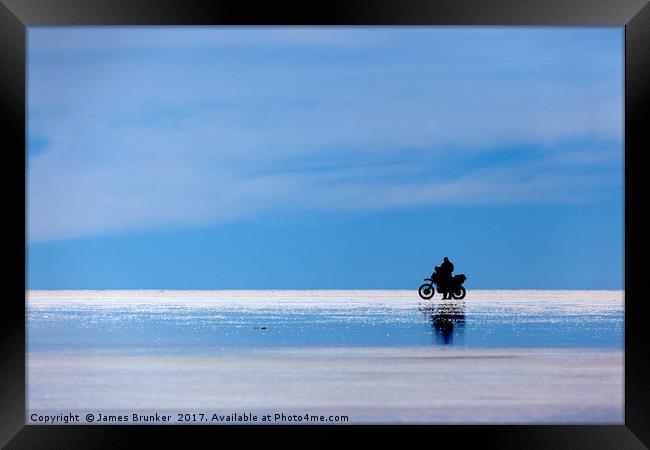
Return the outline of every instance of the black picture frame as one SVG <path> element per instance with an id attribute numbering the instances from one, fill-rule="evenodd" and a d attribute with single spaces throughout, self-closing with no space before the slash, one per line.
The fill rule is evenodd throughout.
<path id="1" fill-rule="evenodd" d="M 513 448 L 634 449 L 650 446 L 650 415 L 649 332 L 644 323 L 645 295 L 649 284 L 642 258 L 649 251 L 644 231 L 649 229 L 643 210 L 648 190 L 648 178 L 641 163 L 643 152 L 649 150 L 648 127 L 643 117 L 650 117 L 650 7 L 647 0 L 411 0 L 389 1 L 371 0 L 286 3 L 221 0 L 0 0 L 0 96 L 4 169 L 2 179 L 8 234 L 4 242 L 4 258 L 11 270 L 3 272 L 4 285 L 10 286 L 2 301 L 2 355 L 0 415 L 0 444 L 9 448 L 103 448 L 132 443 L 133 437 L 144 438 L 151 448 L 157 442 L 171 444 L 200 438 L 221 439 L 243 429 L 236 427 L 92 426 L 47 426 L 25 425 L 25 248 L 25 198 L 26 28 L 32 26 L 111 25 L 441 25 L 625 26 L 625 401 L 625 424 L 608 426 L 588 425 L 554 426 L 427 426 L 407 427 L 408 433 L 433 445 L 449 443 L 458 446 L 471 439 L 483 447 Z M 319 432 L 319 443 L 339 443 L 339 434 L 330 427 L 302 427 Z M 267 437 L 280 427 L 267 427 L 262 433 L 257 426 L 256 433 Z M 370 432 L 379 437 L 394 427 L 375 428 Z M 345 432 L 366 426 L 334 427 Z"/>

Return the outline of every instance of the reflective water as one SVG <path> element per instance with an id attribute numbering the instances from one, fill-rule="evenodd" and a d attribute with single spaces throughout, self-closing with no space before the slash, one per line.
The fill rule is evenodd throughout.
<path id="1" fill-rule="evenodd" d="M 30 352 L 90 349 L 144 349 L 148 351 L 212 352 L 237 347 L 345 347 L 392 346 L 521 347 L 582 347 L 623 348 L 624 300 L 623 291 L 470 291 L 464 300 L 442 300 L 439 295 L 428 301 L 420 299 L 415 291 L 30 291 L 27 300 L 28 348 Z"/>

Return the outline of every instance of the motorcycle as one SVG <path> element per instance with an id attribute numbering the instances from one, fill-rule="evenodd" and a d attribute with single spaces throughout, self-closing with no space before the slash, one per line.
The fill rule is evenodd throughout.
<path id="1" fill-rule="evenodd" d="M 438 285 L 439 281 L 436 273 L 434 273 L 431 278 L 425 278 L 424 280 L 429 282 L 421 285 L 418 291 L 420 297 L 425 300 L 430 299 L 434 296 L 436 289 L 440 293 L 444 295 L 445 292 Z M 463 299 L 466 295 L 466 290 L 462 285 L 467 278 L 463 273 L 452 277 L 450 280 L 448 288 L 453 299 Z"/>

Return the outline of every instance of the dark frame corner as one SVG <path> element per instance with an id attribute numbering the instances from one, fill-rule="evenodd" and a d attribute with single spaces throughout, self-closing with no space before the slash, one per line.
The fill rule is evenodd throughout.
<path id="1" fill-rule="evenodd" d="M 625 425 L 589 426 L 455 426 L 409 427 L 409 434 L 420 433 L 437 444 L 475 439 L 483 446 L 503 448 L 640 449 L 650 445 L 650 376 L 648 370 L 650 359 L 648 327 L 643 324 L 645 296 L 650 284 L 643 271 L 642 257 L 649 252 L 648 237 L 642 233 L 650 227 L 639 205 L 647 199 L 648 181 L 640 164 L 642 152 L 650 148 L 648 126 L 642 118 L 650 116 L 650 5 L 647 0 L 455 0 L 398 0 L 383 3 L 375 0 L 304 2 L 283 9 L 282 1 L 251 4 L 247 1 L 219 0 L 213 2 L 193 0 L 0 0 L 0 116 L 5 129 L 3 158 L 9 166 L 1 180 L 11 199 L 8 224 L 12 233 L 4 248 L 10 247 L 12 273 L 3 277 L 10 287 L 3 304 L 0 444 L 9 448 L 65 448 L 108 447 L 114 442 L 139 436 L 170 444 L 174 440 L 215 431 L 214 427 L 142 427 L 76 426 L 54 427 L 25 425 L 25 72 L 27 26 L 95 25 L 228 25 L 251 24 L 287 25 L 297 24 L 314 25 L 537 25 L 624 26 L 625 30 L 625 318 Z M 219 428 L 218 434 L 231 434 L 236 427 Z M 263 434 L 273 433 L 277 427 L 268 427 Z M 384 432 L 375 428 L 373 434 Z"/>

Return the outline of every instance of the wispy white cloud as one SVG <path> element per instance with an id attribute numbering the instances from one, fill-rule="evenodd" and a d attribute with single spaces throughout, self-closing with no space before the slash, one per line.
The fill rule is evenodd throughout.
<path id="1" fill-rule="evenodd" d="M 29 97 L 29 132 L 46 137 L 49 147 L 30 158 L 28 176 L 28 235 L 31 242 L 160 227 L 213 225 L 269 213 L 315 210 L 374 210 L 454 203 L 560 202 L 593 200 L 595 192 L 623 184 L 620 170 L 600 171 L 602 164 L 616 165 L 622 150 L 622 50 L 615 45 L 623 36 L 609 30 L 557 31 L 520 30 L 519 35 L 483 29 L 445 36 L 440 30 L 337 29 L 324 32 L 317 29 L 135 31 L 87 30 L 30 30 Z M 502 148 L 513 148 L 521 161 L 497 157 Z"/>

